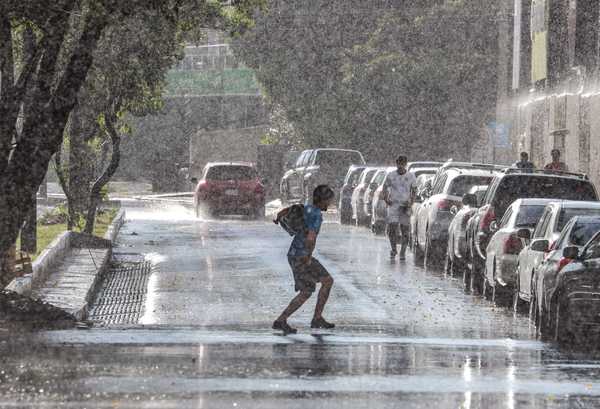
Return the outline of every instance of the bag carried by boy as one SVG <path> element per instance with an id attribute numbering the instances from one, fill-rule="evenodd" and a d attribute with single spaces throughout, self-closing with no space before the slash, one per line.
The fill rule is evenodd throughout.
<path id="1" fill-rule="evenodd" d="M 280 225 L 290 236 L 294 236 L 306 230 L 306 227 L 304 219 L 304 205 L 300 204 L 295 204 L 280 211 L 277 215 L 277 217 L 274 221 L 274 223 Z"/>

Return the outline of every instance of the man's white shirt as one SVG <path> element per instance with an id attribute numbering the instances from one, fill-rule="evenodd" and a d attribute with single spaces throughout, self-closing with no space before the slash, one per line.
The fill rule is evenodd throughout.
<path id="1" fill-rule="evenodd" d="M 386 179 L 385 186 L 388 190 L 390 199 L 393 204 L 404 204 L 410 201 L 411 197 L 411 191 L 416 182 L 416 177 L 412 172 L 406 171 L 404 174 L 400 175 L 396 169 L 388 175 Z"/>

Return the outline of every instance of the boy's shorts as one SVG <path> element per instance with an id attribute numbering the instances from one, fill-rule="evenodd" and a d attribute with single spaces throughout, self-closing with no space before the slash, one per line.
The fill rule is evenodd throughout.
<path id="1" fill-rule="evenodd" d="M 299 292 L 302 291 L 314 292 L 316 288 L 316 284 L 325 278 L 330 277 L 330 275 L 323 265 L 318 260 L 311 256 L 311 262 L 308 266 L 301 261 L 301 257 L 288 256 L 288 261 L 291 267 L 295 282 L 295 291 Z"/>

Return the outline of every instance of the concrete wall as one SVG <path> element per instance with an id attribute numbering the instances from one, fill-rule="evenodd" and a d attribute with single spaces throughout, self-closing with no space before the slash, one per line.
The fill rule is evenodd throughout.
<path id="1" fill-rule="evenodd" d="M 257 156 L 257 148 L 260 143 L 261 137 L 268 131 L 266 126 L 261 127 L 257 127 L 230 129 L 210 131 L 199 130 L 191 137 L 190 149 L 191 177 L 200 177 L 202 170 L 207 162 L 220 161 L 237 161 L 256 162 Z"/>

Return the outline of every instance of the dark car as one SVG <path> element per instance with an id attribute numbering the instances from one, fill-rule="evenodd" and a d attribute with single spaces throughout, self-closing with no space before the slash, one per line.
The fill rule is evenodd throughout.
<path id="1" fill-rule="evenodd" d="M 461 208 L 455 207 L 450 209 L 455 215 L 448 229 L 448 245 L 445 266 L 445 272 L 452 276 L 459 274 L 463 274 L 467 264 L 469 256 L 467 246 L 467 230 L 468 224 L 471 218 L 475 213 L 488 187 L 487 185 L 473 186 L 467 194 L 463 196 Z"/>
<path id="2" fill-rule="evenodd" d="M 473 186 L 489 184 L 498 171 L 492 166 L 467 164 L 447 167 L 440 169 L 435 179 L 430 193 L 420 205 L 417 218 L 414 238 L 415 260 L 421 259 L 425 255 L 428 260 L 433 261 L 445 259 L 445 252 L 447 248 L 448 234 L 448 228 L 455 214 L 451 211 L 453 207 L 460 207 L 462 203 L 462 198 Z"/>
<path id="3" fill-rule="evenodd" d="M 348 170 L 342 187 L 339 196 L 338 212 L 339 218 L 341 224 L 350 224 L 352 221 L 352 193 L 358 184 L 361 175 L 366 166 L 360 165 L 351 165 Z"/>
<path id="4" fill-rule="evenodd" d="M 534 279 L 534 289 L 530 306 L 530 318 L 536 323 L 539 335 L 554 337 L 561 341 L 581 330 L 586 330 L 592 327 L 597 331 L 600 327 L 600 279 L 594 267 L 589 267 L 595 264 L 585 260 L 600 256 L 596 235 L 600 230 L 600 216 L 575 216 L 567 223 L 552 249 L 548 249 L 548 240 L 539 240 L 535 242 L 541 250 L 544 246 L 549 253 L 536 272 Z M 580 251 L 585 246 L 585 250 L 579 258 Z M 569 266 L 573 261 L 575 265 Z"/>
<path id="5" fill-rule="evenodd" d="M 516 200 L 520 198 L 550 198 L 567 200 L 590 201 L 598 201 L 598 196 L 595 188 L 585 175 L 565 172 L 550 172 L 542 170 L 524 170 L 516 168 L 510 168 L 501 172 L 494 179 L 484 197 L 482 205 L 472 219 L 471 229 L 468 233 L 469 248 L 471 255 L 470 272 L 471 286 L 478 291 L 482 290 L 483 277 L 482 276 L 486 259 L 486 249 L 491 237 L 494 232 L 491 228 L 493 222 L 497 222 L 502 219 L 507 208 Z"/>
<path id="6" fill-rule="evenodd" d="M 341 189 L 348 167 L 353 164 L 360 165 L 364 165 L 365 163 L 363 156 L 359 151 L 353 150 L 326 148 L 328 149 L 315 149 L 303 151 L 298 158 L 293 168 L 286 171 L 280 184 L 280 191 L 282 196 L 282 200 L 287 202 L 294 201 L 299 201 L 310 202 L 312 199 L 312 193 L 315 187 L 321 184 L 328 184 L 336 193 Z"/>
<path id="7" fill-rule="evenodd" d="M 259 179 L 256 168 L 252 164 L 242 163 L 208 163 L 203 170 L 202 176 L 196 187 L 194 194 L 194 204 L 197 218 L 203 213 L 207 215 L 230 214 L 244 214 L 257 217 L 264 217 L 265 211 L 265 201 L 264 188 Z"/>

